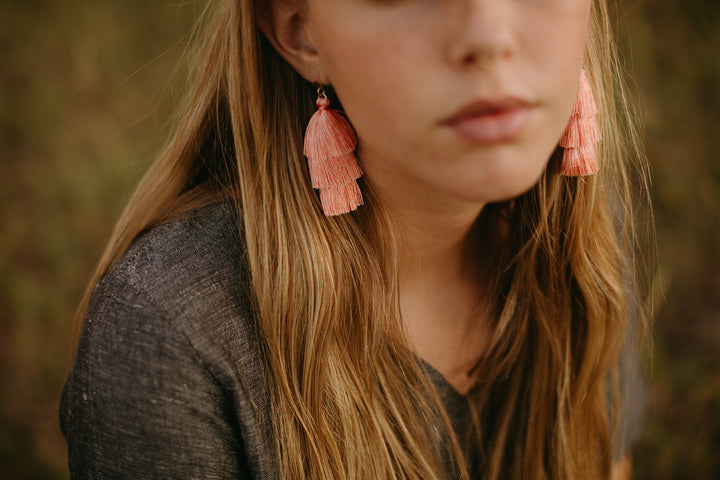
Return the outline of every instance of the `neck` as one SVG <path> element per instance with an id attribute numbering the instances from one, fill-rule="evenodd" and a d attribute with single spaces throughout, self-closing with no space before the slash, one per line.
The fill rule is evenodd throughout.
<path id="1" fill-rule="evenodd" d="M 481 324 L 479 318 L 483 312 L 480 283 L 468 247 L 474 223 L 482 208 L 482 204 L 456 201 L 430 196 L 424 191 L 415 196 L 411 190 L 386 190 L 374 184 L 374 192 L 394 222 L 397 231 L 400 273 L 400 305 L 403 322 L 412 347 L 417 354 L 441 373 L 461 394 L 468 390 L 471 383 L 467 373 L 477 361 L 480 351 Z"/>
<path id="2" fill-rule="evenodd" d="M 429 193 L 421 187 L 391 188 L 385 186 L 381 183 L 373 182 L 373 191 L 395 224 L 397 232 L 401 271 L 403 277 L 423 276 L 428 273 L 439 274 L 443 276 L 460 274 L 461 266 L 466 263 L 467 242 L 472 228 L 483 206 L 481 202 L 469 202 Z"/>

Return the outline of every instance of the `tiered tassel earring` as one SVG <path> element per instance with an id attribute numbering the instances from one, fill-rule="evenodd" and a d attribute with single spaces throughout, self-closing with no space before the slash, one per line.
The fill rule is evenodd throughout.
<path id="1" fill-rule="evenodd" d="M 595 118 L 597 111 L 591 88 L 585 71 L 581 70 L 580 81 L 576 102 L 568 125 L 559 143 L 564 149 L 564 153 L 561 168 L 561 174 L 567 176 L 585 176 L 597 173 L 598 169 L 597 157 L 594 145 L 600 138 L 599 128 Z"/>
<path id="2" fill-rule="evenodd" d="M 344 214 L 357 209 L 363 202 L 361 191 L 356 181 L 362 174 L 354 153 L 357 143 L 356 134 L 346 119 L 339 112 L 329 108 L 330 103 L 323 88 L 319 86 L 317 102 L 318 109 L 311 118 L 305 133 L 304 154 L 307 158 L 312 187 L 319 190 L 323 212 L 328 216 Z"/>

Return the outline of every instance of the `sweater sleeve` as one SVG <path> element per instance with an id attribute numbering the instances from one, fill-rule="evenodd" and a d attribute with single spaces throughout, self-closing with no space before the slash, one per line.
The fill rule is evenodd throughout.
<path id="1" fill-rule="evenodd" d="M 619 393 L 620 401 L 619 416 L 620 416 L 618 441 L 615 451 L 615 460 L 618 461 L 630 454 L 633 446 L 637 441 L 641 434 L 646 407 L 646 385 L 641 371 L 641 367 L 634 336 L 630 336 L 619 358 Z"/>
<path id="2" fill-rule="evenodd" d="M 67 438 L 70 473 L 72 479 L 159 478 L 188 478 L 199 479 L 250 478 L 240 429 L 229 393 L 210 372 L 185 336 L 162 309 L 139 288 L 127 284 L 119 291 L 101 283 L 96 289 L 83 328 L 73 369 L 64 389 L 60 412 L 62 429 Z"/>

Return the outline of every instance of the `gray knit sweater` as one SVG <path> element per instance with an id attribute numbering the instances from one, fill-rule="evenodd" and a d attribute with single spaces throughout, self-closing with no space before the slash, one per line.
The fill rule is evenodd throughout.
<path id="1" fill-rule="evenodd" d="M 159 478 L 206 479 L 277 479 L 277 465 L 272 442 L 272 418 L 266 381 L 266 368 L 259 349 L 261 344 L 244 287 L 247 283 L 237 219 L 232 205 L 216 204 L 176 221 L 158 226 L 141 236 L 94 289 L 83 328 L 73 368 L 65 386 L 60 407 L 61 427 L 67 439 L 70 471 L 73 479 Z M 441 375 L 425 364 L 455 426 L 467 425 L 467 399 L 456 392 Z M 624 446 L 637 434 L 641 405 L 636 368 L 624 368 L 624 383 L 631 393 L 626 404 Z"/>

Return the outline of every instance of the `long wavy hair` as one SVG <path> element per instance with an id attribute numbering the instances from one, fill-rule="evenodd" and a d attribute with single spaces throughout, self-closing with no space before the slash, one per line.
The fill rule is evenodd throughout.
<path id="1" fill-rule="evenodd" d="M 617 393 L 619 352 L 626 337 L 628 318 L 643 318 L 632 312 L 635 239 L 632 207 L 647 178 L 626 96 L 605 0 L 594 0 L 584 63 L 598 104 L 602 140 L 598 151 L 601 173 L 589 178 L 567 178 L 559 175 L 560 150 L 554 153 L 540 181 L 528 192 L 510 201 L 486 206 L 477 220 L 477 227 L 494 234 L 477 245 L 493 262 L 485 265 L 492 302 L 489 341 L 475 370 L 476 384 L 469 394 L 473 420 L 467 436 L 455 435 L 421 364 L 408 347 L 398 308 L 398 258 L 392 222 L 373 198 L 372 185 L 362 184 L 367 204 L 348 216 L 324 217 L 310 183 L 302 150 L 303 130 L 313 111 L 315 89 L 284 62 L 259 32 L 253 0 L 217 0 L 204 13 L 191 62 L 196 70 L 170 140 L 122 213 L 79 309 L 82 318 L 93 286 L 140 233 L 187 210 L 215 201 L 235 201 L 241 217 L 239 228 L 246 253 L 252 299 L 268 366 L 276 450 L 281 479 L 435 479 L 445 453 L 467 480 L 468 458 L 479 458 L 484 478 L 554 479 L 609 478 L 617 430 L 617 397 L 608 396 L 608 381 Z M 465 440 L 473 435 L 477 451 L 469 451 Z"/>

